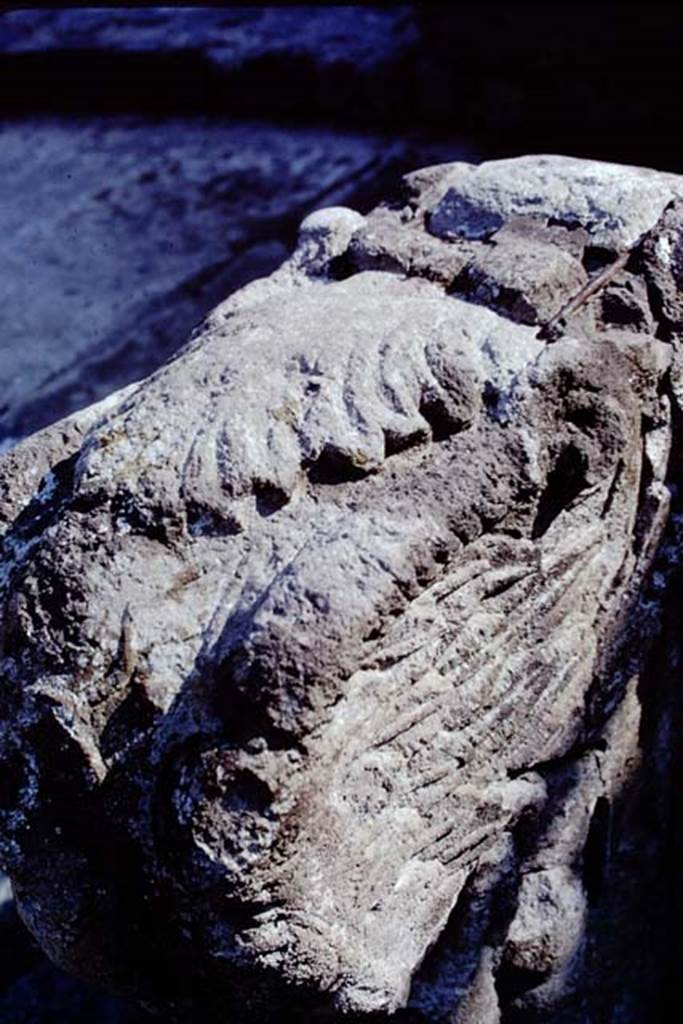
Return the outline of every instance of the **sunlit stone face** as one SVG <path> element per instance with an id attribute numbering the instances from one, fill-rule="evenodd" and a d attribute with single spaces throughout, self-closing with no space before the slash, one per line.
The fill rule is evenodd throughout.
<path id="1" fill-rule="evenodd" d="M 547 806 L 542 766 L 586 742 L 616 700 L 604 674 L 624 610 L 635 598 L 667 515 L 668 401 L 657 391 L 669 363 L 652 337 L 585 333 L 544 345 L 536 326 L 518 323 L 419 277 L 362 268 L 339 281 L 324 276 L 364 225 L 345 210 L 314 219 L 291 263 L 218 309 L 175 360 L 91 418 L 85 434 L 53 467 L 4 538 L 0 848 L 28 924 L 57 961 L 163 1006 L 189 1007 L 203 978 L 206 1020 L 262 1012 L 266 994 L 286 990 L 293 1006 L 389 1013 L 407 1003 L 420 965 L 478 873 L 509 867 L 516 824 Z M 580 934 L 584 903 L 559 899 Z M 191 955 L 190 981 L 171 977 Z M 168 941 L 161 951 L 151 938 L 161 931 Z"/>

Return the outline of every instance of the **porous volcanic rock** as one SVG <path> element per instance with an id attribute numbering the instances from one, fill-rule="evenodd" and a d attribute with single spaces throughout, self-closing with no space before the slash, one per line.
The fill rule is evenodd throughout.
<path id="1" fill-rule="evenodd" d="M 21 916 L 54 962 L 181 1020 L 266 1022 L 292 1017 L 478 1022 L 654 1019 L 674 961 L 666 937 L 675 872 L 679 628 L 681 323 L 678 258 L 682 181 L 669 175 L 552 156 L 434 167 L 407 176 L 400 196 L 364 217 L 344 207 L 320 211 L 304 221 L 295 253 L 274 275 L 244 287 L 212 311 L 182 351 L 149 378 L 15 446 L 0 465 L 2 512 L 0 861 L 12 879 Z"/>

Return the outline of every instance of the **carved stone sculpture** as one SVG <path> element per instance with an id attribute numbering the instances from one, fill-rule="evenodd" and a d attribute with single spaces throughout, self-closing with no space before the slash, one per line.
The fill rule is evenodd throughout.
<path id="1" fill-rule="evenodd" d="M 151 377 L 21 443 L 0 462 L 2 553 L 0 698 L 0 861 L 12 878 L 22 917 L 54 961 L 181 1019 L 223 1021 L 395 1013 L 416 1021 L 577 1020 L 582 1005 L 604 999 L 601 960 L 622 938 L 603 937 L 618 913 L 599 903 L 621 835 L 612 808 L 638 774 L 643 748 L 661 752 L 662 737 L 643 723 L 667 699 L 644 685 L 667 623 L 667 596 L 680 552 L 674 441 L 683 397 L 680 368 L 683 182 L 673 176 L 564 158 L 532 157 L 481 165 L 448 164 L 408 175 L 399 194 L 365 218 L 341 207 L 318 212 L 303 223 L 298 249 L 276 274 L 243 288 L 214 310 L 179 354 Z M 668 761 L 656 756 L 661 783 L 668 786 Z"/>

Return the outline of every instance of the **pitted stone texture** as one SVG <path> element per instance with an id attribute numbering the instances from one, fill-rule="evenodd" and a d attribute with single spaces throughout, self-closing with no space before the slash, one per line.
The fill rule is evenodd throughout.
<path id="1" fill-rule="evenodd" d="M 598 964 L 602 937 L 593 906 L 606 877 L 604 820 L 637 766 L 649 657 L 681 546 L 671 509 L 672 378 L 677 373 L 668 340 L 595 320 L 547 345 L 534 327 L 460 297 L 414 259 L 424 236 L 428 261 L 447 257 L 424 232 L 432 188 L 449 170 L 430 169 L 405 183 L 408 211 L 387 207 L 366 219 L 337 208 L 305 222 L 293 257 L 267 280 L 254 282 L 215 309 L 175 359 L 106 404 L 23 443 L 5 459 L 0 717 L 0 859 L 12 876 L 22 917 L 54 960 L 182 1019 L 273 1021 L 283 1016 L 410 1013 L 425 1021 L 501 1020 L 512 1010 L 537 1019 L 581 1005 L 582 963 Z M 512 221 L 501 234 L 510 253 L 551 243 Z M 584 281 L 577 236 L 581 224 L 552 242 Z M 37 485 L 29 467 L 42 450 L 51 468 Z M 467 241 L 466 260 L 484 256 L 486 243 Z M 591 997 L 600 1002 L 600 967 L 592 966 Z M 457 263 L 462 244 L 442 241 Z"/>
<path id="2" fill-rule="evenodd" d="M 477 250 L 462 273 L 453 283 L 453 290 L 462 293 L 473 301 L 497 311 L 520 323 L 539 324 L 548 320 L 557 312 L 559 298 L 577 293 L 588 282 L 588 277 L 580 261 L 560 247 L 541 243 L 530 244 L 530 239 L 520 232 L 518 237 L 511 236 L 504 244 Z"/>
<path id="3" fill-rule="evenodd" d="M 656 174 L 648 170 L 555 156 L 530 157 L 487 162 L 478 168 L 463 163 L 444 169 L 438 179 L 439 198 L 429 218 L 429 231 L 441 238 L 483 240 L 493 237 L 511 216 L 529 216 L 567 226 L 581 225 L 588 231 L 595 245 L 618 251 L 629 248 L 653 228 L 670 202 L 683 193 L 680 178 L 674 175 Z"/>
<path id="4" fill-rule="evenodd" d="M 671 204 L 662 218 L 661 231 L 646 244 L 646 273 L 655 290 L 662 314 L 670 326 L 680 332 L 683 328 L 683 300 L 681 296 L 683 289 L 683 200 L 679 200 Z"/>
<path id="5" fill-rule="evenodd" d="M 679 291 L 675 275 L 681 183 L 676 175 L 562 157 L 527 157 L 474 165 L 459 163 L 425 168 L 407 175 L 397 198 L 373 210 L 352 240 L 345 258 L 336 269 L 339 276 L 368 268 L 427 278 L 444 285 L 452 292 L 520 323 L 546 325 L 590 285 L 592 279 L 620 255 L 629 256 L 625 269 L 613 274 L 597 294 L 587 294 L 571 312 L 569 328 L 577 337 L 591 337 L 597 331 L 618 329 L 655 334 L 659 323 L 678 316 Z"/>

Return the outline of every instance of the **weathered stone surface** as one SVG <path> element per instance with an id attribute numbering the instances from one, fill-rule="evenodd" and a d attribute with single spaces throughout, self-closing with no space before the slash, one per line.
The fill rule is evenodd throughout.
<path id="1" fill-rule="evenodd" d="M 616 249 L 631 246 L 656 224 L 667 205 L 682 189 L 677 176 L 653 175 L 650 171 L 585 161 L 568 157 L 527 157 L 504 161 L 493 161 L 478 169 L 466 164 L 449 169 L 439 186 L 444 194 L 430 214 L 429 228 L 437 237 L 483 239 L 491 238 L 511 216 L 529 216 L 568 227 L 580 226 L 589 232 L 595 245 Z"/>
<path id="2" fill-rule="evenodd" d="M 461 276 L 453 282 L 453 289 L 481 305 L 485 305 L 520 323 L 537 324 L 549 320 L 557 310 L 558 296 L 575 294 L 588 282 L 588 276 L 578 259 L 558 246 L 546 244 L 536 238 L 531 245 L 530 240 L 522 231 L 519 237 L 509 237 L 506 244 L 480 250 L 474 254 Z"/>
<path id="3" fill-rule="evenodd" d="M 364 218 L 342 207 L 306 219 L 294 256 L 269 278 L 247 286 L 214 309 L 181 353 L 143 382 L 17 446 L 0 466 L 3 484 L 0 860 L 13 879 L 21 916 L 55 962 L 186 1020 L 274 1020 L 288 1014 L 393 1014 L 420 1021 L 577 1021 L 589 1010 L 607 1021 L 640 1021 L 667 969 L 634 939 L 634 924 L 662 935 L 667 879 L 657 865 L 675 812 L 650 797 L 671 790 L 675 761 L 664 752 L 678 722 L 672 684 L 677 619 L 669 597 L 679 571 L 682 522 L 677 487 L 678 391 L 675 332 L 655 300 L 636 325 L 605 317 L 604 287 L 628 287 L 641 303 L 669 280 L 657 260 L 681 184 L 672 177 L 551 157 L 470 167 L 446 166 L 408 176 L 400 199 Z M 463 293 L 457 282 L 482 272 L 535 305 L 531 324 L 484 287 Z M 574 309 L 575 294 L 594 281 L 596 249 L 631 249 L 614 274 Z M 651 899 L 619 886 L 642 836 L 648 836 L 640 875 Z M 501 217 L 491 238 L 472 237 L 472 209 Z M 525 181 L 546 196 L 519 219 Z M 564 307 L 556 341 L 546 341 L 538 326 Z M 470 205 L 458 210 L 451 198 L 463 180 Z"/>

